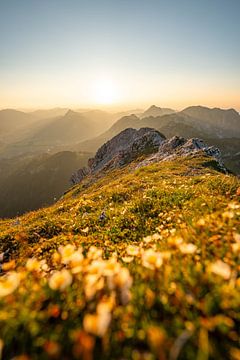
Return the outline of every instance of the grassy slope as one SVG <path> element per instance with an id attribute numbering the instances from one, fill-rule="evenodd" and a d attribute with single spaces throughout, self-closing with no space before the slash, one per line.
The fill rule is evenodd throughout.
<path id="1" fill-rule="evenodd" d="M 180 161 L 165 162 L 132 171 L 132 166 L 110 173 L 91 184 L 90 179 L 72 189 L 56 205 L 22 216 L 19 221 L 5 220 L 0 223 L 0 250 L 11 249 L 11 259 L 15 259 L 17 272 L 21 274 L 20 286 L 13 293 L 0 299 L 0 336 L 4 344 L 4 360 L 16 355 L 28 354 L 31 359 L 59 358 L 64 359 L 119 359 L 235 359 L 239 358 L 238 335 L 240 323 L 239 308 L 240 304 L 239 249 L 238 245 L 240 229 L 239 182 L 236 177 L 222 174 L 205 166 L 210 159 L 204 158 L 187 158 Z M 73 276 L 73 283 L 63 291 L 54 291 L 48 286 L 49 269 L 42 273 L 30 272 L 24 267 L 27 258 L 35 256 L 41 259 L 46 259 L 50 269 L 59 269 L 64 266 L 53 254 L 60 246 L 70 243 L 82 247 L 85 259 L 80 274 Z M 88 250 L 93 245 L 102 248 L 104 260 L 115 256 L 120 267 L 121 282 L 112 269 L 112 276 L 99 273 L 98 281 L 91 284 L 93 296 L 89 298 L 86 290 L 89 286 L 87 275 L 91 272 L 92 254 Z M 96 323 L 109 321 L 97 309 L 98 304 L 113 298 L 110 312 L 111 324 L 97 337 Z M 162 264 L 144 262 L 149 247 L 162 259 Z M 219 263 L 214 269 L 213 264 L 220 259 L 225 263 L 225 271 L 216 274 Z M 141 252 L 137 255 L 129 256 L 129 244 L 135 244 Z M 179 242 L 195 244 L 189 254 L 185 254 L 184 247 L 179 246 Z M 124 268 L 128 269 L 132 282 L 124 283 Z M 127 300 L 122 299 L 123 291 L 128 290 L 129 284 L 131 296 Z M 93 314 L 90 328 L 86 324 L 86 314 Z M 11 263 L 6 266 L 13 269 L 15 264 Z M 157 233 L 161 236 L 151 236 Z"/>

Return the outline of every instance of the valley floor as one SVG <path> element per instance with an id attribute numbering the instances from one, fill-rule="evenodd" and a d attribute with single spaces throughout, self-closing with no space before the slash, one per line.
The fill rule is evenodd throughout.
<path id="1" fill-rule="evenodd" d="M 27 214 L 21 217 L 0 222 L 0 260 L 2 264 L 2 275 L 0 279 L 0 353 L 3 359 L 85 359 L 176 360 L 239 359 L 240 294 L 240 182 L 235 176 L 220 173 L 212 168 L 213 162 L 207 157 L 186 157 L 174 161 L 154 164 L 135 170 L 135 162 L 125 168 L 108 173 L 103 177 L 88 178 L 65 194 L 61 200 L 51 207 Z"/>

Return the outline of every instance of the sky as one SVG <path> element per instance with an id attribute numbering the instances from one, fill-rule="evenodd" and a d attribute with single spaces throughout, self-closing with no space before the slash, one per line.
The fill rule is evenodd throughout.
<path id="1" fill-rule="evenodd" d="M 0 0 L 0 108 L 46 108 L 58 106 L 77 108 L 84 107 L 113 108 L 136 107 L 144 108 L 152 104 L 179 109 L 189 105 L 203 105 L 211 107 L 233 108 L 240 109 L 240 0 L 76 0 Z"/>

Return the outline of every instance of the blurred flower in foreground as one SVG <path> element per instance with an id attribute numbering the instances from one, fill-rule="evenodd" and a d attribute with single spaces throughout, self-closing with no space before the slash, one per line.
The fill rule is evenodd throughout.
<path id="1" fill-rule="evenodd" d="M 70 272 L 68 270 L 64 269 L 60 271 L 56 271 L 49 279 L 49 287 L 54 290 L 65 290 L 72 282 L 72 276 Z"/>
<path id="2" fill-rule="evenodd" d="M 127 254 L 130 256 L 137 256 L 139 253 L 139 247 L 133 245 L 129 245 L 126 250 Z"/>
<path id="3" fill-rule="evenodd" d="M 71 256 L 69 262 L 70 267 L 71 267 L 73 275 L 74 274 L 79 273 L 82 269 L 83 254 L 82 253 L 79 249 L 78 251 L 75 251 Z"/>
<path id="4" fill-rule="evenodd" d="M 15 272 L 10 272 L 1 278 L 0 279 L 0 297 L 3 297 L 8 295 L 14 292 L 17 288 L 19 286 L 20 280 L 19 274 L 18 274 Z"/>
<path id="5" fill-rule="evenodd" d="M 95 314 L 87 314 L 84 316 L 83 323 L 84 330 L 91 334 L 96 335 L 100 337 L 103 337 L 107 331 L 111 321 L 111 312 L 113 304 L 111 300 L 107 302 L 100 302 L 97 307 L 97 310 Z"/>
<path id="6" fill-rule="evenodd" d="M 29 258 L 26 263 L 26 269 L 29 271 L 40 271 L 41 267 L 41 265 L 39 261 L 35 258 Z"/>
<path id="7" fill-rule="evenodd" d="M 235 233 L 234 232 L 233 237 L 235 241 L 236 242 L 232 244 L 233 253 L 234 252 L 240 252 L 240 235 L 239 233 Z"/>
<path id="8" fill-rule="evenodd" d="M 145 251 L 142 256 L 142 263 L 144 267 L 154 270 L 160 268 L 163 262 L 162 256 L 161 253 L 155 251 L 151 249 L 149 249 Z"/>
<path id="9" fill-rule="evenodd" d="M 71 259 L 71 257 L 73 254 L 75 250 L 75 247 L 73 245 L 69 244 L 65 246 L 60 246 L 59 249 L 59 253 L 61 254 L 62 258 L 62 263 L 64 264 L 68 264 Z"/>
<path id="10" fill-rule="evenodd" d="M 197 249 L 196 245 L 195 245 L 191 243 L 183 243 L 179 245 L 179 247 L 180 251 L 184 254 L 191 254 L 195 253 Z"/>
<path id="11" fill-rule="evenodd" d="M 226 280 L 228 280 L 230 278 L 231 274 L 231 269 L 229 265 L 220 260 L 217 260 L 217 261 L 211 264 L 210 267 L 210 271 L 215 274 L 220 276 Z"/>
<path id="12" fill-rule="evenodd" d="M 88 253 L 87 257 L 90 259 L 94 260 L 95 259 L 101 258 L 102 256 L 102 249 L 98 248 L 97 247 L 93 245 L 93 246 L 90 247 Z"/>
<path id="13" fill-rule="evenodd" d="M 39 261 L 35 258 L 29 258 L 26 263 L 26 269 L 31 272 L 35 271 L 37 272 L 42 271 L 40 270 L 47 271 L 48 269 L 48 265 L 46 264 L 46 260 L 43 260 Z"/>

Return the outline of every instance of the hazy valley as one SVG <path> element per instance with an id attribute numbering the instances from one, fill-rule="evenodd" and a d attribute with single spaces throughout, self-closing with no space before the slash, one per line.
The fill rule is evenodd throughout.
<path id="1" fill-rule="evenodd" d="M 71 175 L 79 168 L 87 164 L 88 159 L 93 156 L 100 146 L 126 128 L 138 129 L 142 127 L 155 128 L 168 138 L 176 135 L 186 138 L 196 137 L 202 139 L 209 145 L 216 145 L 221 151 L 223 160 L 227 168 L 236 174 L 240 174 L 240 115 L 234 110 L 211 109 L 199 106 L 190 107 L 178 112 L 171 109 L 152 106 L 150 108 L 135 115 L 130 111 L 123 116 L 119 113 L 111 113 L 95 110 L 84 110 L 74 111 L 66 109 L 55 109 L 36 111 L 29 113 L 12 110 L 0 110 L 0 183 L 1 187 L 0 202 L 0 216 L 5 217 L 18 215 L 26 211 L 35 209 L 52 203 L 57 199 L 69 188 Z"/>

